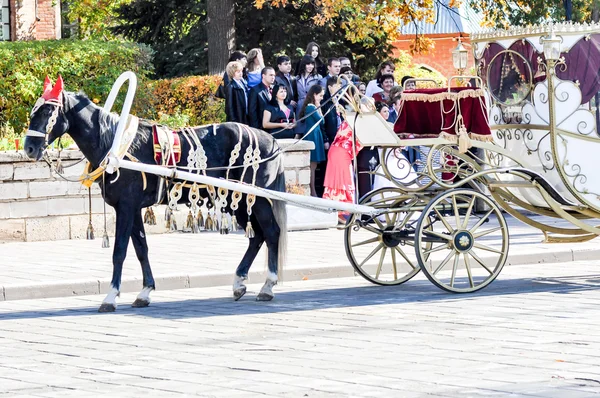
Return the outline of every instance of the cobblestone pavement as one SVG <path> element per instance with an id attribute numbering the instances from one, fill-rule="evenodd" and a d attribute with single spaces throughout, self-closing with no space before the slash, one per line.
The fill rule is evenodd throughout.
<path id="1" fill-rule="evenodd" d="M 135 294 L 122 294 L 119 310 L 113 314 L 97 314 L 98 296 L 0 302 L 0 397 L 96 397 L 102 394 L 121 397 L 198 395 L 208 397 L 470 397 L 474 396 L 587 397 L 600 395 L 600 274 L 597 261 L 581 261 L 564 264 L 546 264 L 508 267 L 492 285 L 475 295 L 453 295 L 441 292 L 421 276 L 404 286 L 388 288 L 371 285 L 358 277 L 289 282 L 277 287 L 275 302 L 259 303 L 253 300 L 260 286 L 251 284 L 249 293 L 238 303 L 232 301 L 230 288 L 208 288 L 155 292 L 152 307 L 134 310 L 124 304 L 134 301 Z"/>

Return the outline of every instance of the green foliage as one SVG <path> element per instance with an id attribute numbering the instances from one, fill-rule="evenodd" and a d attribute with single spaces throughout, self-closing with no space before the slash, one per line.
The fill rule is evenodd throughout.
<path id="1" fill-rule="evenodd" d="M 0 76 L 4 76 L 0 81 L 0 125 L 9 123 L 18 136 L 26 129 L 29 122 L 29 113 L 42 92 L 44 77 L 48 75 L 55 80 L 58 74 L 62 75 L 67 91 L 82 91 L 96 103 L 104 102 L 114 82 L 121 73 L 127 70 L 135 71 L 141 86 L 152 70 L 152 51 L 148 46 L 117 42 L 81 41 L 62 40 L 56 41 L 5 42 L 0 43 Z M 125 88 L 115 104 L 115 109 L 121 109 Z"/>
<path id="2" fill-rule="evenodd" d="M 436 71 L 430 71 L 422 68 L 416 65 L 412 62 L 412 57 L 407 51 L 400 51 L 396 62 L 395 78 L 396 81 L 399 85 L 403 76 L 411 76 L 415 78 L 425 78 L 435 80 L 439 85 L 445 86 L 447 79 L 440 73 Z"/>
<path id="3" fill-rule="evenodd" d="M 130 2 L 132 0 L 63 0 L 61 3 L 61 9 L 63 13 L 63 23 L 66 25 L 76 21 L 76 25 L 75 30 L 65 29 L 63 37 L 73 37 L 81 39 L 89 38 L 94 39 L 115 39 L 109 28 L 113 26 L 116 14 L 116 10 L 121 6 Z"/>

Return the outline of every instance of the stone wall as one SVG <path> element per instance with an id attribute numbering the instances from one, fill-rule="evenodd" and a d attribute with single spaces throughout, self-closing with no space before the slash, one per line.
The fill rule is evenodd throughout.
<path id="1" fill-rule="evenodd" d="M 51 172 L 50 167 L 44 161 L 32 162 L 21 153 L 13 152 L 0 152 L 0 241 L 29 241 L 75 239 L 85 238 L 89 217 L 89 201 L 88 190 L 77 181 L 81 175 L 85 164 L 79 151 L 63 151 L 64 177 L 73 181 L 67 181 Z M 314 144 L 309 142 L 297 142 L 293 140 L 279 140 L 281 147 L 290 151 L 285 153 L 285 175 L 287 184 L 298 185 L 304 192 L 309 193 L 310 175 L 310 151 Z M 102 236 L 104 222 L 103 211 L 104 207 L 98 185 L 94 184 L 91 189 L 92 197 L 92 222 L 97 239 Z M 146 226 L 147 233 L 162 233 L 167 231 L 163 218 L 165 206 L 159 206 L 156 212 L 158 226 Z M 114 235 L 115 214 L 111 207 L 107 205 L 107 229 L 110 236 Z M 177 212 L 178 226 L 183 226 L 187 212 L 186 208 Z"/>

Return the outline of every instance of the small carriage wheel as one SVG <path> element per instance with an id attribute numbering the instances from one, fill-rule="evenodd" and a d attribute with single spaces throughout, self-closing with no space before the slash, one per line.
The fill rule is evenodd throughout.
<path id="1" fill-rule="evenodd" d="M 482 289 L 496 279 L 505 264 L 508 253 L 509 239 L 508 228 L 500 208 L 489 198 L 480 192 L 468 189 L 460 188 L 440 193 L 426 206 L 416 227 L 415 248 L 420 267 L 431 282 L 443 290 L 456 293 L 469 293 Z M 423 251 L 420 247 L 426 242 L 432 243 L 432 247 Z M 486 207 L 480 213 L 476 212 L 478 205 Z"/>
<path id="2" fill-rule="evenodd" d="M 371 282 L 380 285 L 399 285 L 409 280 L 417 274 L 420 270 L 417 259 L 414 253 L 414 226 L 425 203 L 419 196 L 407 194 L 400 189 L 389 187 L 373 191 L 363 197 L 359 203 L 379 208 L 407 208 L 402 212 L 388 212 L 377 217 L 359 216 L 355 224 L 346 228 L 345 233 L 345 246 L 347 256 L 355 271 Z M 427 243 L 426 251 L 431 245 Z"/>

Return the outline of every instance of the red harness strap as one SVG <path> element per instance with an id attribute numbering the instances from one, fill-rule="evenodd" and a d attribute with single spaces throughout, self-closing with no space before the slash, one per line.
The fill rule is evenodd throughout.
<path id="1" fill-rule="evenodd" d="M 160 126 L 154 125 L 152 128 L 153 136 L 154 158 L 157 165 L 175 166 L 181 159 L 181 145 L 180 138 L 176 131 L 167 130 Z M 171 133 L 172 140 L 167 136 Z M 157 131 L 160 128 L 164 130 L 161 132 Z"/>

